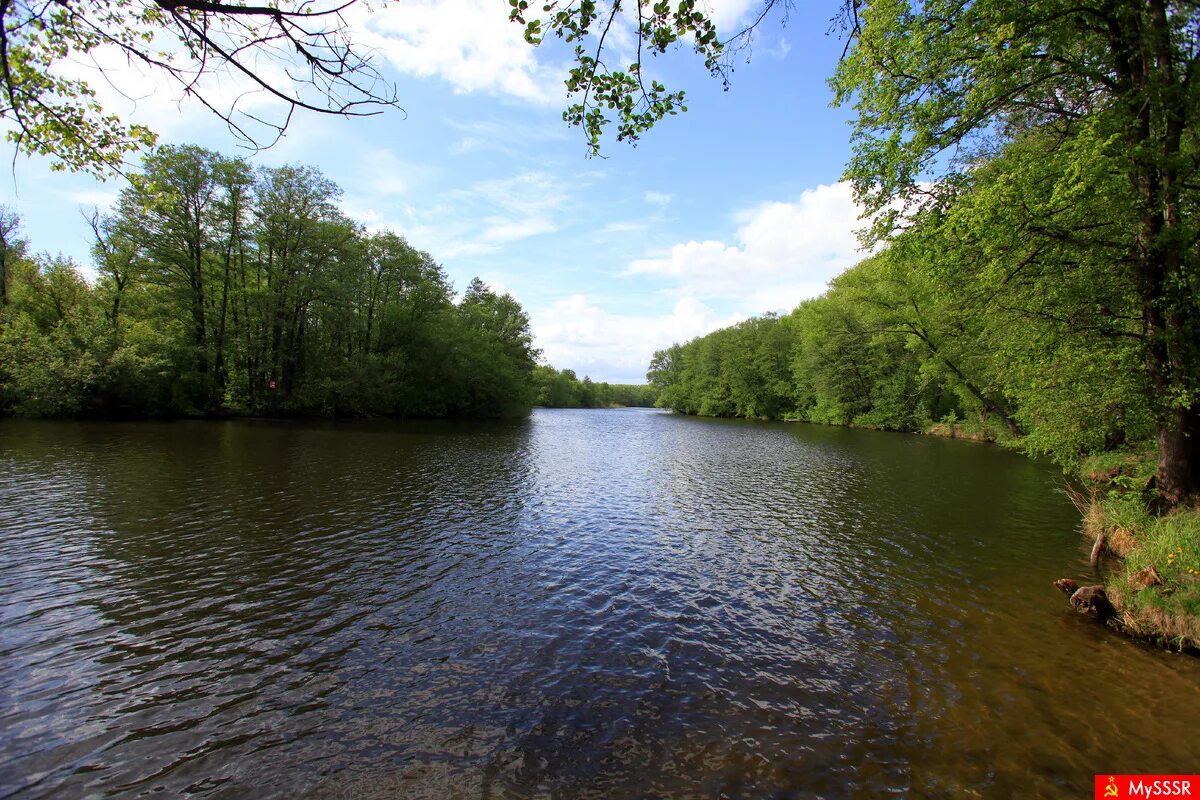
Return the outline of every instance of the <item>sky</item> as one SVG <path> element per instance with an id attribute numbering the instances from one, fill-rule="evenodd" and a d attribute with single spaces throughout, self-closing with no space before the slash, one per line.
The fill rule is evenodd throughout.
<path id="1" fill-rule="evenodd" d="M 298 112 L 284 138 L 271 148 L 249 156 L 221 121 L 165 83 L 117 61 L 107 64 L 112 81 L 92 81 L 106 109 L 151 126 L 165 143 L 195 143 L 263 165 L 313 164 L 342 187 L 342 210 L 371 230 L 391 229 L 434 257 L 461 291 L 474 275 L 522 302 L 546 362 L 601 381 L 642 384 L 652 352 L 768 311 L 786 312 L 862 257 L 855 234 L 861 223 L 848 186 L 839 180 L 849 155 L 850 110 L 832 108 L 827 80 L 844 45 L 830 21 L 838 3 L 797 3 L 785 20 L 775 16 L 762 25 L 747 59 L 738 58 L 727 92 L 686 49 L 652 61 L 647 74 L 688 93 L 688 112 L 661 122 L 634 147 L 607 140 L 600 157 L 590 157 L 583 133 L 563 123 L 565 52 L 551 44 L 533 49 L 508 19 L 505 0 L 395 0 L 351 18 L 351 33 L 397 90 L 401 108 L 376 117 L 350 119 Z M 90 230 L 84 216 L 114 203 L 124 181 L 51 171 L 48 160 L 11 154 L 11 168 L 0 180 L 0 202 L 19 213 L 34 251 L 67 255 L 90 271 Z M 732 32 L 758 10 L 753 0 L 708 0 L 719 30 Z M 270 102 L 252 94 L 239 108 L 269 115 Z M 213 90 L 235 96 L 239 87 L 219 84 Z"/>

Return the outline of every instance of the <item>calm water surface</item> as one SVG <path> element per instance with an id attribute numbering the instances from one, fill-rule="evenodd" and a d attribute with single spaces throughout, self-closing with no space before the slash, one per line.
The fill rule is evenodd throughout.
<path id="1" fill-rule="evenodd" d="M 1200 659 L 1149 650 L 1075 619 L 1049 582 L 1065 574 L 1086 575 L 1086 547 L 1054 470 L 995 448 L 909 436 L 817 427 L 695 420 L 644 410 L 536 411 L 530 420 L 506 424 L 0 423 L 0 797 L 606 797 L 1086 797 L 1095 772 L 1194 772 L 1200 769 Z"/>

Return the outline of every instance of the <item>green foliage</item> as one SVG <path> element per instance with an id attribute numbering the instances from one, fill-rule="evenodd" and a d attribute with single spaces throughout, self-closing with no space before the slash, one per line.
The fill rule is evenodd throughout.
<path id="1" fill-rule="evenodd" d="M 820 299 L 808 301 L 784 318 L 766 315 L 656 353 L 647 378 L 660 390 L 660 404 L 688 414 L 795 420 L 899 430 L 920 430 L 929 424 L 931 409 L 942 415 L 962 409 L 946 396 L 944 384 L 921 375 L 922 362 L 902 334 L 881 328 L 871 309 L 847 292 L 836 288 Z"/>
<path id="2" fill-rule="evenodd" d="M 533 45 L 541 45 L 548 33 L 572 47 L 572 63 L 565 82 L 569 98 L 577 98 L 562 115 L 565 122 L 583 129 L 593 156 L 599 152 L 605 127 L 616 121 L 617 141 L 636 142 L 640 136 L 666 117 L 687 111 L 684 91 L 671 91 L 658 81 L 646 78 L 643 54 L 660 55 L 684 42 L 689 43 L 713 75 L 723 76 L 726 70 L 721 60 L 725 50 L 712 21 L 693 0 L 668 1 L 633 0 L 632 9 L 622 7 L 620 2 L 602 6 L 593 0 L 565 3 L 554 0 L 543 4 L 538 17 L 525 0 L 509 0 L 511 20 L 523 26 L 526 40 Z M 628 26 L 639 42 L 634 60 L 624 68 L 611 68 L 605 57 L 606 39 L 614 26 Z"/>
<path id="3" fill-rule="evenodd" d="M 557 370 L 547 365 L 540 365 L 535 368 L 533 378 L 536 391 L 535 405 L 548 408 L 599 408 L 622 407 L 654 407 L 658 392 L 650 385 L 612 384 L 605 382 L 592 382 L 588 376 L 579 381 L 574 371 L 567 369 Z"/>
<path id="4" fill-rule="evenodd" d="M 1026 394 L 1028 420 L 1050 433 L 1038 447 L 1060 452 L 1095 447 L 1094 432 L 1074 427 L 1061 382 L 1038 367 L 1054 349 L 1069 373 L 1083 376 L 1085 397 L 1096 391 L 1100 415 L 1141 404 L 1123 424 L 1137 431 L 1150 422 L 1160 443 L 1159 486 L 1171 503 L 1200 495 L 1200 269 L 1194 244 L 1200 234 L 1194 185 L 1200 163 L 1196 121 L 1200 100 L 1193 83 L 1200 56 L 1194 44 L 1200 10 L 1189 4 L 1152 0 L 1063 2 L 882 0 L 855 4 L 854 38 L 832 81 L 839 103 L 854 105 L 854 154 L 846 171 L 868 211 L 876 214 L 875 237 L 885 237 L 930 209 L 962 211 L 951 226 L 970 247 L 975 274 L 1012 294 L 1013 306 L 1056 341 L 1048 345 L 1027 334 L 1012 354 L 1016 367 L 1004 380 L 1012 394 Z"/>
<path id="5" fill-rule="evenodd" d="M 105 113 L 95 98 L 95 92 L 85 80 L 64 76 L 58 65 L 69 54 L 78 58 L 107 43 L 128 48 L 148 47 L 153 39 L 153 27 L 161 18 L 161 11 L 155 6 L 144 6 L 123 0 L 112 2 L 85 0 L 78 3 L 57 5 L 25 3 L 4 6 L 2 20 L 5 35 L 0 71 L 5 92 L 3 116 L 17 124 L 8 129 L 5 137 L 26 152 L 52 156 L 54 169 L 86 170 L 101 175 L 120 166 L 123 155 L 154 144 L 155 136 L 144 126 L 123 124 L 117 116 Z"/>
<path id="6" fill-rule="evenodd" d="M 311 168 L 291 166 L 253 171 L 243 162 L 189 146 L 163 148 L 146 158 L 144 172 L 131 181 L 112 216 L 95 221 L 98 280 L 89 286 L 70 263 L 24 257 L 25 245 L 14 239 L 6 249 L 7 300 L 0 308 L 0 403 L 12 413 L 49 416 L 97 415 L 306 414 L 428 416 L 495 416 L 527 413 L 536 395 L 533 373 L 537 358 L 525 312 L 510 295 L 497 295 L 476 279 L 457 304 L 446 276 L 434 259 L 388 231 L 369 235 L 337 210 L 338 187 Z"/>
<path id="7" fill-rule="evenodd" d="M 711 416 L 738 416 L 758 418 L 779 418 L 793 410 L 792 387 L 789 378 L 789 359 L 794 333 L 783 321 L 772 315 L 768 315 L 656 353 L 646 378 L 659 391 L 658 404 L 684 413 Z"/>
<path id="8" fill-rule="evenodd" d="M 1114 489 L 1103 498 L 1095 502 L 1091 513 L 1111 535 L 1118 530 L 1127 543 L 1124 563 L 1121 569 L 1108 576 L 1108 589 L 1117 601 L 1123 624 L 1133 633 L 1158 639 L 1173 647 L 1200 649 L 1200 511 L 1193 509 L 1179 509 L 1165 516 L 1157 516 L 1147 513 L 1140 491 Z"/>

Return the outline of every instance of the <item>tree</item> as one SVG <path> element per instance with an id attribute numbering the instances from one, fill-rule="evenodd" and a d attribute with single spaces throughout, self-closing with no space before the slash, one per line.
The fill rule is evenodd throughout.
<path id="1" fill-rule="evenodd" d="M 213 398 L 205 397 L 213 364 L 210 336 L 212 326 L 210 301 L 213 258 L 217 234 L 216 217 L 220 188 L 216 181 L 215 166 L 220 159 L 219 154 L 194 146 L 164 147 L 145 159 L 144 172 L 133 179 L 130 186 L 122 192 L 121 205 L 126 227 L 133 230 L 142 243 L 140 257 L 137 261 L 140 280 L 162 287 L 189 316 L 194 362 L 195 399 L 203 406 L 214 406 Z"/>
<path id="2" fill-rule="evenodd" d="M 137 77 L 101 65 L 105 54 L 115 54 L 130 65 L 163 75 L 227 124 L 232 132 L 247 145 L 272 144 L 286 129 L 296 109 L 345 116 L 368 116 L 396 103 L 395 93 L 349 38 L 346 13 L 356 0 L 321 5 L 311 0 L 287 0 L 260 5 L 224 0 L 78 0 L 67 2 L 0 0 L 0 116 L 11 125 L 6 137 L 22 152 L 51 156 L 54 168 L 105 174 L 122 169 L 123 156 L 154 144 L 155 134 L 141 125 L 128 125 L 101 107 L 89 82 L 62 68 L 68 60 L 90 60 L 110 83 L 127 95 L 137 94 Z M 230 76 L 275 101 L 282 111 L 274 121 L 238 109 L 242 95 L 227 103 L 219 99 L 214 79 L 229 80 Z"/>
<path id="3" fill-rule="evenodd" d="M 1159 454 L 1157 485 L 1163 496 L 1174 503 L 1200 493 L 1200 280 L 1194 244 L 1199 236 L 1190 188 L 1197 176 L 1196 84 L 1200 61 L 1200 7 L 1163 0 L 1101 0 L 1037 2 L 932 0 L 915 8 L 906 2 L 855 2 L 856 24 L 850 46 L 833 80 L 838 103 L 852 103 L 857 112 L 853 157 L 847 171 L 868 211 L 882 212 L 879 235 L 901 222 L 893 204 L 899 199 L 918 206 L 929 193 L 928 178 L 941 174 L 933 195 L 957 185 L 980 157 L 1034 129 L 1065 143 L 1081 129 L 1101 143 L 1088 156 L 1124 176 L 1137 225 L 1125 243 L 1127 257 L 1102 269 L 1127 270 L 1137 288 L 1143 332 L 1143 366 L 1153 392 Z M 1070 194 L 1075 177 L 1067 172 L 1054 188 Z"/>
<path id="4" fill-rule="evenodd" d="M 987 302 L 979 302 L 970 271 L 960 261 L 947 269 L 942 263 L 955 257 L 946 253 L 949 236 L 943 228 L 928 220 L 893 241 L 887 250 L 860 263 L 834 280 L 834 288 L 870 311 L 870 324 L 880 333 L 910 339 L 927 357 L 929 366 L 947 376 L 985 412 L 998 418 L 1013 436 L 1025 436 L 1008 403 L 995 389 L 986 385 L 995 330 L 991 328 Z"/>
<path id="5" fill-rule="evenodd" d="M 0 395 L 22 412 L 39 415 L 75 414 L 86 410 L 103 380 L 106 365 L 114 349 L 108 321 L 73 264 L 63 260 L 38 259 L 22 264 L 14 277 L 12 302 L 0 326 Z"/>

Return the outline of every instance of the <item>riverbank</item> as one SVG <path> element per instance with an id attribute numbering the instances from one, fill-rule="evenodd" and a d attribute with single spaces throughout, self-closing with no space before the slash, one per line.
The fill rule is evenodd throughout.
<path id="1" fill-rule="evenodd" d="M 777 419 L 765 416 L 737 417 L 754 421 L 777 421 L 863 430 L 919 435 L 973 442 L 1005 445 L 1011 439 L 1001 427 L 986 420 L 973 420 L 958 422 L 938 422 L 919 428 L 892 427 L 880 425 L 871 425 L 812 420 L 794 416 L 784 416 Z"/>
<path id="2" fill-rule="evenodd" d="M 999 443 L 1000 439 L 996 431 L 982 424 L 969 425 L 964 423 L 949 423 L 943 422 L 934 424 L 920 432 L 925 435 L 976 442 Z"/>
<path id="3" fill-rule="evenodd" d="M 1103 556 L 1101 570 L 1105 590 L 1116 612 L 1112 621 L 1125 633 L 1174 649 L 1200 651 L 1200 508 L 1177 508 L 1157 516 L 1148 509 L 1146 489 L 1154 472 L 1153 454 L 1107 454 L 1087 459 L 1079 472 L 1088 492 L 1073 497 L 1083 516 L 1083 533 L 1098 544 Z"/>

